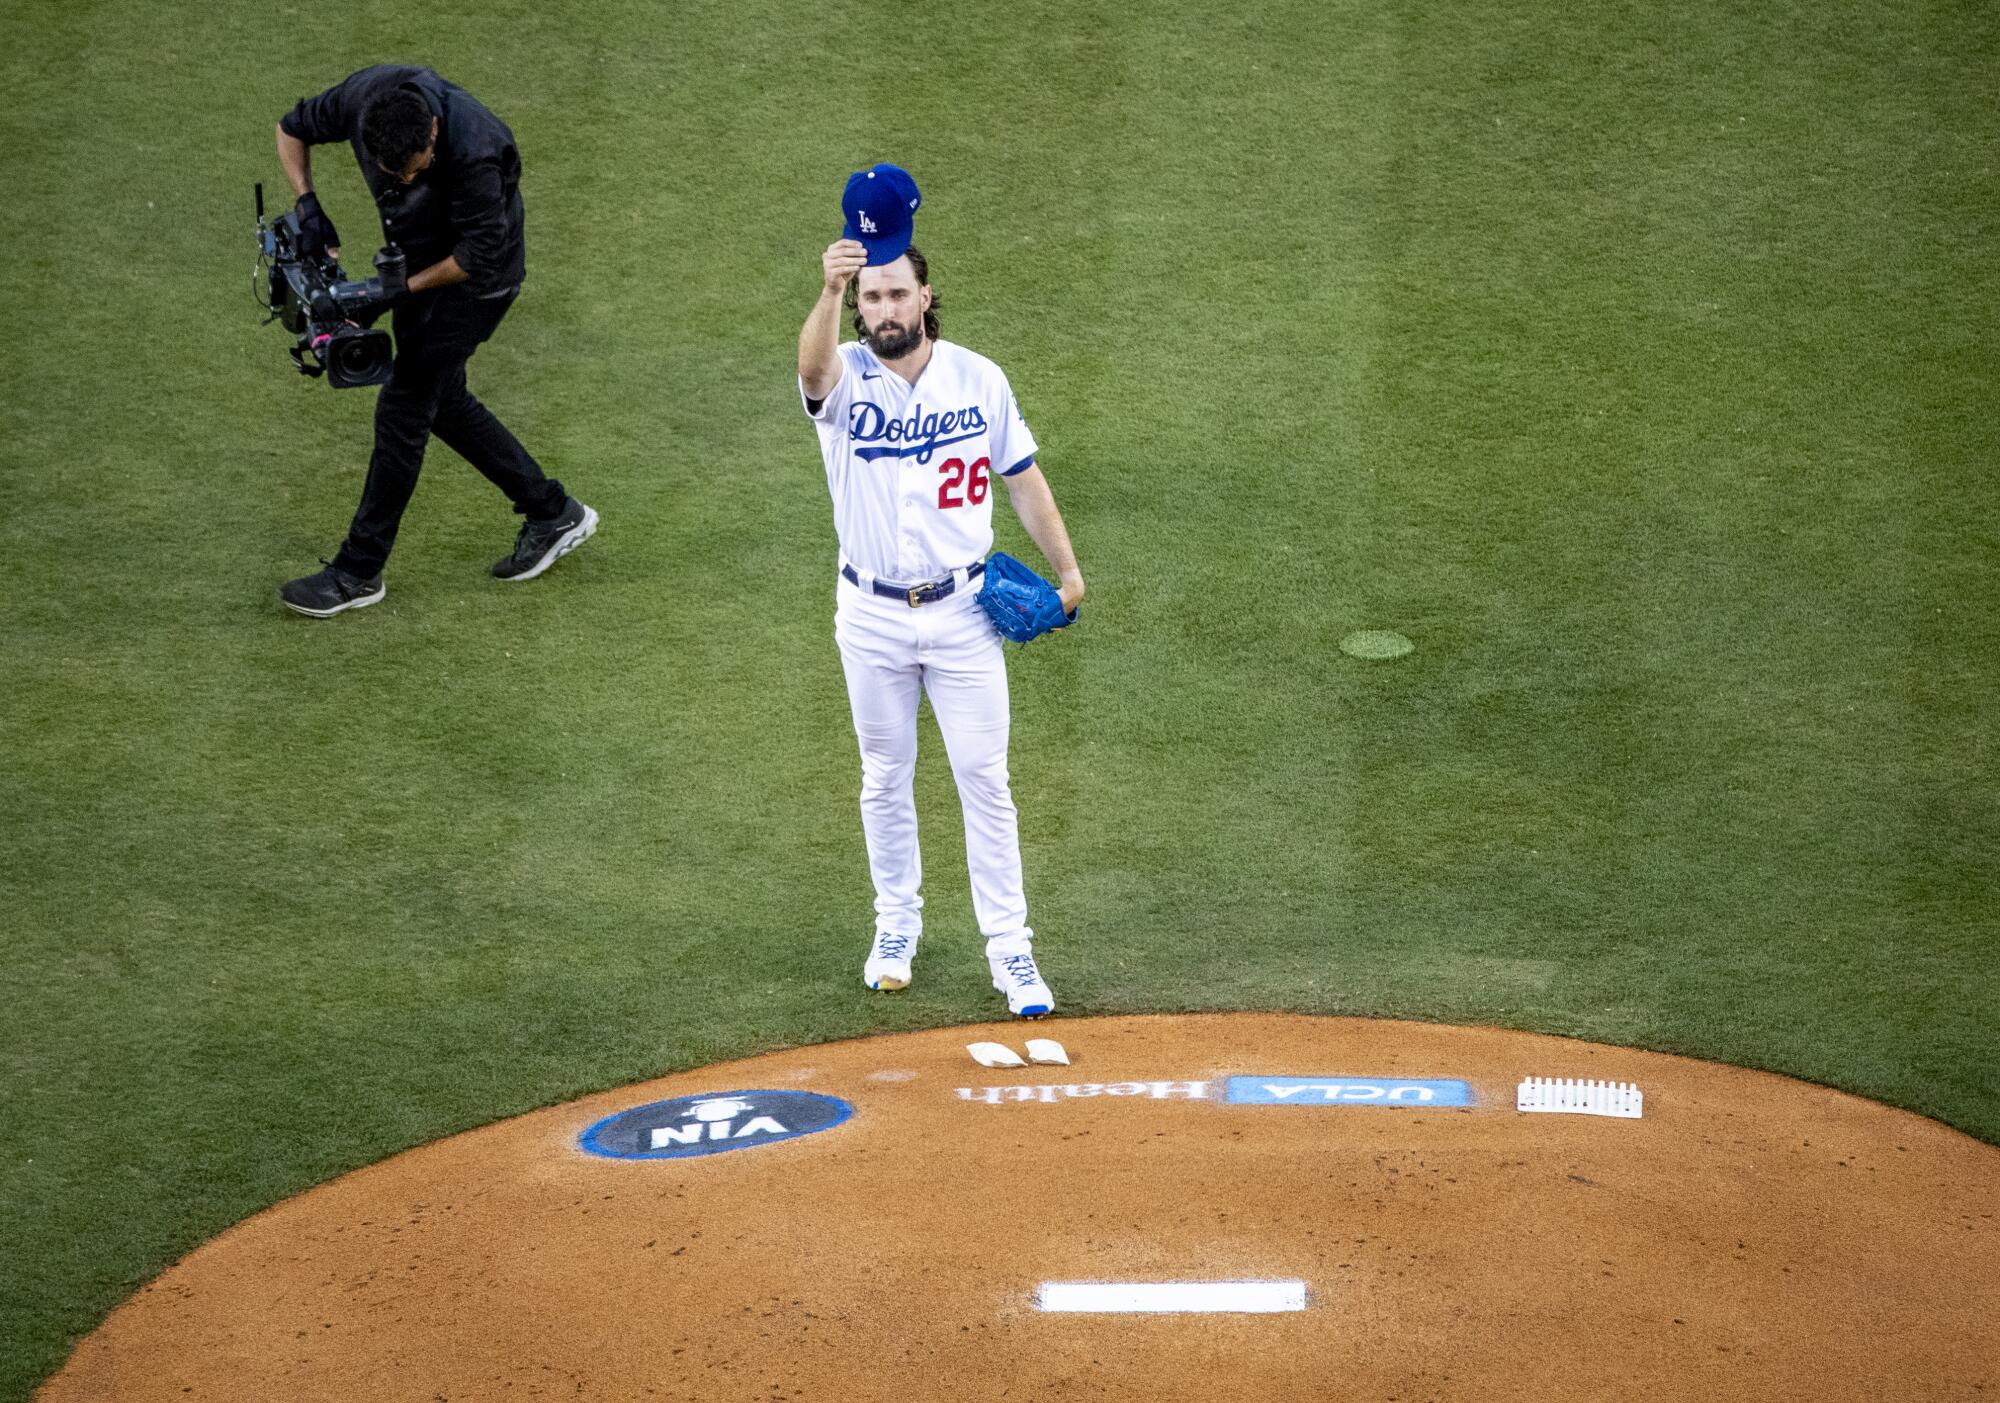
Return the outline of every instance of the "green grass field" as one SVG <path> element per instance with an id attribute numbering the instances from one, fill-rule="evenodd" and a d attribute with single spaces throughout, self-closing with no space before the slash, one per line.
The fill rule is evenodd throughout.
<path id="1" fill-rule="evenodd" d="M 931 931 L 919 986 L 890 1000 L 858 988 L 870 914 L 853 745 L 831 632 L 834 538 L 816 446 L 793 391 L 793 350 L 848 171 L 890 158 L 916 173 L 946 332 L 1009 370 L 1091 583 L 1083 627 L 1014 656 L 1015 771 L 1039 949 L 1067 1014 L 1254 1007 L 1510 1025 L 1766 1067 L 1907 1107 L 2000 1143 L 2000 732 L 1996 506 L 2000 12 L 1977 3 L 1439 7 L 1279 2 L 1240 18 L 1207 6 L 622 4 L 555 13 L 521 2 L 443 17 L 375 3 L 325 10 L 13 1 L 0 100 L 0 746 L 0 1399 L 21 1399 L 112 1306 L 176 1257 L 258 1208 L 406 1147 L 594 1089 L 772 1047 L 995 1016 L 969 912 L 956 803 L 933 728 L 920 769 Z M 473 386 L 605 521 L 598 539 L 532 586 L 488 579 L 516 524 L 497 492 L 436 445 L 376 609 L 320 623 L 280 610 L 274 587 L 333 552 L 360 490 L 373 396 L 301 382 L 250 302 L 252 180 L 282 187 L 270 129 L 298 96 L 388 57 L 430 62 L 511 122 L 527 160 L 530 290 L 473 365 Z M 326 148 L 316 171 L 352 249 L 373 247 L 372 211 L 346 153 Z M 1400 662 L 1359 663 L 1335 646 L 1354 628 L 1400 629 L 1418 649 Z M 1000 547 L 1033 556 L 1005 509 Z"/>

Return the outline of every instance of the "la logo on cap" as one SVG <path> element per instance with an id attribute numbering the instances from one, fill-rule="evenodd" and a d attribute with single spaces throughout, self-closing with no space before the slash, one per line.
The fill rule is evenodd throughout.
<path id="1" fill-rule="evenodd" d="M 921 205 L 921 195 L 913 178 L 901 167 L 888 163 L 879 163 L 867 170 L 854 172 L 848 179 L 843 194 L 844 238 L 861 242 L 865 246 L 867 266 L 881 266 L 895 261 L 908 249 L 913 237 L 913 214 Z"/>

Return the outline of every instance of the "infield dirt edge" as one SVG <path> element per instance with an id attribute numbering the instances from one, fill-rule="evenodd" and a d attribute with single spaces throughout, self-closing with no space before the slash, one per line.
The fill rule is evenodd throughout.
<path id="1" fill-rule="evenodd" d="M 1338 1379 L 1342 1397 L 1647 1396 L 1726 1398 L 1972 1397 L 1997 1386 L 1972 1303 L 1995 1292 L 2000 1152 L 1936 1122 L 1779 1075 L 1511 1030 L 1233 1012 L 985 1024 L 825 1043 L 694 1069 L 531 1113 L 394 1156 L 262 1212 L 206 1243 L 117 1309 L 36 1396 L 40 1399 L 647 1397 L 1052 1397 L 1066 1389 L 1106 1398 L 1313 1396 Z M 759 1085 L 819 1092 L 855 1106 L 846 1125 L 788 1142 L 687 1160 L 617 1161 L 582 1154 L 579 1133 L 617 1109 Z M 1312 1280 L 1314 1308 L 1291 1317 L 1050 1317 L 1031 1308 L 1041 1280 L 1174 1278 Z M 1228 1076 L 1466 1080 L 1478 1095 L 1466 1111 L 1350 1104 L 1237 1106 L 1214 1099 Z M 1636 1081 L 1648 1097 L 1641 1121 L 1516 1114 L 1511 1087 L 1528 1074 Z M 973 1066 L 965 1042 L 1060 1038 L 1074 1065 L 990 1071 Z M 1076 1087 L 1210 1082 L 1210 1097 L 1089 1094 L 986 1099 L 986 1087 Z"/>

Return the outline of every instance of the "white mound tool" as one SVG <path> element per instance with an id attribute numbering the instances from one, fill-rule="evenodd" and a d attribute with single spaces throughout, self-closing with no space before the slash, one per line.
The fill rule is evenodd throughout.
<path id="1" fill-rule="evenodd" d="M 967 1050 L 979 1065 L 987 1067 L 1021 1067 L 1027 1065 L 1019 1055 L 1004 1045 L 993 1042 L 975 1042 L 966 1045 Z"/>
<path id="2" fill-rule="evenodd" d="M 1529 1077 L 1517 1086 L 1517 1110 L 1523 1112 L 1568 1113 L 1621 1118 L 1642 1118 L 1643 1094 L 1635 1084 L 1611 1081 Z"/>
<path id="3" fill-rule="evenodd" d="M 1030 1039 L 1025 1044 L 1029 1059 L 1033 1063 L 1047 1065 L 1069 1065 L 1070 1059 L 1064 1047 L 1058 1042 L 1052 1039 Z"/>

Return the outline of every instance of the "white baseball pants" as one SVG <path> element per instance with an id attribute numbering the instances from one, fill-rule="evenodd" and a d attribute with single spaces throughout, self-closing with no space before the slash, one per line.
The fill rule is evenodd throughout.
<path id="1" fill-rule="evenodd" d="M 947 599 L 913 608 L 905 602 L 869 593 L 841 578 L 835 625 L 862 762 L 861 811 L 876 899 L 877 929 L 898 934 L 921 934 L 921 866 L 913 791 L 919 691 L 927 692 L 946 747 L 962 807 L 970 883 L 976 918 L 990 954 L 1021 953 L 1029 947 L 1016 811 L 1007 768 L 1010 710 L 1002 641 L 975 599 L 977 583 L 963 584 Z"/>

